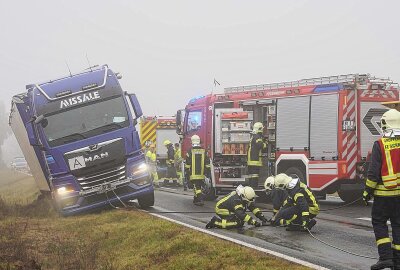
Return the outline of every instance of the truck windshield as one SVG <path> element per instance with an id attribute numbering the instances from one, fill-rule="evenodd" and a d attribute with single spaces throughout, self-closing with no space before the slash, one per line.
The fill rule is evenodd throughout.
<path id="1" fill-rule="evenodd" d="M 114 130 L 129 126 L 129 120 L 123 97 L 119 96 L 119 97 L 106 100 L 75 108 L 54 114 L 47 115 L 42 125 L 48 142 L 50 146 L 57 146 L 91 137 Z"/>

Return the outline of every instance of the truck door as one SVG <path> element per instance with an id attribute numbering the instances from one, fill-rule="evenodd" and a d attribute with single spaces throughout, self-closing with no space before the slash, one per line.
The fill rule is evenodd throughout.
<path id="1" fill-rule="evenodd" d="M 183 142 L 184 147 L 182 148 L 186 149 L 190 149 L 191 147 L 191 137 L 194 135 L 198 135 L 201 139 L 201 144 L 204 148 L 205 147 L 204 142 L 205 144 L 205 124 L 204 109 L 195 109 L 188 111 L 186 117 L 185 134 Z"/>

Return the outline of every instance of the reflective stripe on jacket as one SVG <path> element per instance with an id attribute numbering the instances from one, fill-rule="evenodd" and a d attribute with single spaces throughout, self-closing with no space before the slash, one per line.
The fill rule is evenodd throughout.
<path id="1" fill-rule="evenodd" d="M 267 146 L 267 145 L 264 141 L 263 137 L 261 133 L 257 133 L 252 135 L 249 146 L 247 157 L 247 165 L 252 166 L 262 166 L 262 152 L 266 150 Z"/>
<path id="2" fill-rule="evenodd" d="M 206 175 L 210 177 L 210 160 L 207 155 L 206 152 L 203 148 L 199 147 L 194 147 L 187 153 L 186 157 L 186 161 L 185 168 L 190 180 L 204 180 Z"/>

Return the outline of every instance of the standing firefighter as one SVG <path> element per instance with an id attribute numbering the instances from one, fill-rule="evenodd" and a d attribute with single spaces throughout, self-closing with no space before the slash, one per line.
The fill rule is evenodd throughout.
<path id="1" fill-rule="evenodd" d="M 371 216 L 379 255 L 379 261 L 375 264 L 371 266 L 371 270 L 383 269 L 388 268 L 400 269 L 400 171 L 400 112 L 394 109 L 391 109 L 383 114 L 381 121 L 381 127 L 383 135 L 379 140 L 375 141 L 372 150 L 371 159 L 363 198 L 366 204 L 374 196 L 374 200 Z M 391 223 L 393 240 L 390 240 L 387 223 L 389 219 Z"/>
<path id="2" fill-rule="evenodd" d="M 204 182 L 206 175 L 209 179 L 211 177 L 210 166 L 210 160 L 207 155 L 206 151 L 200 145 L 200 138 L 198 135 L 194 135 L 191 137 L 192 147 L 186 154 L 185 175 L 191 182 L 193 185 L 194 196 L 193 203 L 200 206 L 204 204 L 203 199 L 202 188 L 206 182 Z"/>
<path id="3" fill-rule="evenodd" d="M 157 184 L 158 186 L 158 179 L 157 168 L 157 164 L 155 148 L 155 144 L 151 144 L 146 154 L 146 159 L 147 163 L 149 166 L 149 171 L 150 171 L 153 182 Z"/>
<path id="4" fill-rule="evenodd" d="M 182 163 L 183 161 L 181 153 L 181 149 L 179 143 L 175 143 L 174 147 L 175 152 L 174 153 L 174 165 L 176 169 L 178 178 L 180 182 L 184 187 L 185 190 L 187 190 L 187 187 L 184 182 L 182 176 Z"/>
<path id="5" fill-rule="evenodd" d="M 319 212 L 319 206 L 314 196 L 309 188 L 296 177 L 291 177 L 283 173 L 277 175 L 275 178 L 274 185 L 276 189 L 287 190 L 288 196 L 282 206 L 272 220 L 273 225 L 287 226 L 287 230 L 290 231 L 310 230 L 316 223 L 314 219 Z"/>
<path id="6" fill-rule="evenodd" d="M 248 186 L 244 187 L 239 185 L 236 190 L 227 195 L 219 201 L 217 203 L 215 208 L 217 216 L 214 216 L 211 220 L 206 226 L 207 229 L 214 228 L 221 228 L 226 229 L 239 228 L 243 227 L 243 226 L 246 221 L 249 225 L 253 225 L 257 227 L 261 226 L 261 223 L 251 217 L 250 215 L 246 214 L 246 209 L 249 209 L 255 216 L 261 220 L 264 226 L 268 222 L 262 213 L 260 209 L 255 207 L 255 199 L 256 195 L 253 189 Z"/>
<path id="7" fill-rule="evenodd" d="M 175 167 L 175 153 L 173 145 L 170 140 L 165 140 L 164 143 L 164 145 L 167 149 L 167 158 L 166 162 L 167 166 L 167 170 L 165 179 L 168 181 L 168 180 L 172 180 L 174 184 L 177 184 L 177 173 Z"/>
<path id="8" fill-rule="evenodd" d="M 264 127 L 262 123 L 256 122 L 253 127 L 252 135 L 248 151 L 248 160 L 247 158 L 248 171 L 249 185 L 254 188 L 258 188 L 258 183 L 260 171 L 263 164 L 262 161 L 262 154 L 267 148 L 267 144 L 263 135 L 263 131 Z"/>

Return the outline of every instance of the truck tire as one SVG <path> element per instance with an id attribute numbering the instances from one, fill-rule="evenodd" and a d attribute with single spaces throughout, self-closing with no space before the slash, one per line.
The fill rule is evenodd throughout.
<path id="1" fill-rule="evenodd" d="M 154 206 L 155 199 L 154 198 L 154 192 L 147 194 L 138 198 L 138 201 L 140 208 L 145 209 L 149 208 L 150 207 Z"/>
<path id="2" fill-rule="evenodd" d="M 213 201 L 215 200 L 217 196 L 216 195 L 216 191 L 214 187 L 213 188 L 212 183 L 210 179 L 206 178 L 205 180 L 205 184 L 203 188 L 202 187 L 203 198 L 204 200 L 209 201 Z"/>
<path id="3" fill-rule="evenodd" d="M 339 188 L 338 193 L 339 196 L 344 202 L 349 203 L 356 201 L 356 200 L 361 198 L 362 196 L 363 191 L 361 189 L 360 191 L 356 190 L 357 191 L 351 190 L 340 190 Z M 362 202 L 362 200 L 358 201 L 361 202 Z"/>
<path id="4" fill-rule="evenodd" d="M 290 175 L 296 175 L 300 180 L 302 182 L 305 184 L 307 184 L 307 182 L 306 178 L 304 174 L 299 168 L 295 167 L 292 167 L 288 168 L 285 172 L 285 174 Z"/>

